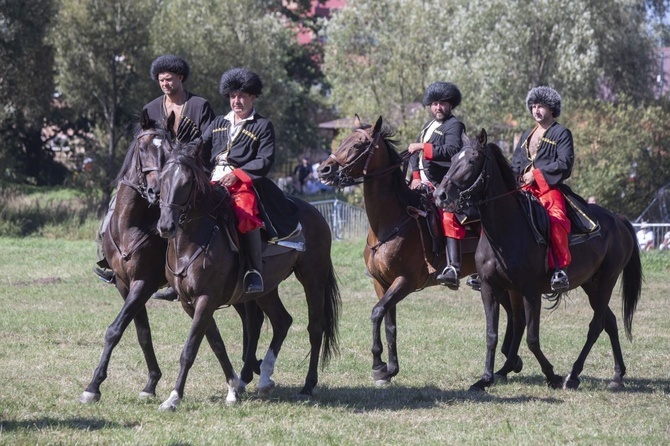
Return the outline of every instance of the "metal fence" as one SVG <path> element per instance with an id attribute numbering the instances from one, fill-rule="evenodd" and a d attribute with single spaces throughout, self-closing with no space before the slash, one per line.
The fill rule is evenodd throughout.
<path id="1" fill-rule="evenodd" d="M 336 200 L 315 201 L 310 203 L 319 210 L 329 224 L 331 231 L 333 240 L 354 240 L 366 237 L 369 227 L 367 216 L 365 210 L 335 199 Z"/>

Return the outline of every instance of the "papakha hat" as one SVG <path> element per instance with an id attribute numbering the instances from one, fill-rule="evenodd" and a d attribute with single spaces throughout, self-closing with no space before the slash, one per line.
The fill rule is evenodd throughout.
<path id="1" fill-rule="evenodd" d="M 453 109 L 460 104 L 462 96 L 460 91 L 455 84 L 448 82 L 434 82 L 427 89 L 423 101 L 423 105 L 428 106 L 434 102 L 439 101 L 445 101 L 450 103 Z"/>
<path id="2" fill-rule="evenodd" d="M 182 82 L 185 82 L 190 72 L 190 68 L 187 62 L 181 57 L 173 55 L 162 55 L 155 59 L 152 64 L 150 70 L 150 75 L 152 79 L 157 80 L 160 73 L 169 72 L 184 76 Z"/>
<path id="3" fill-rule="evenodd" d="M 546 86 L 539 86 L 530 90 L 526 99 L 526 104 L 529 111 L 532 112 L 532 105 L 537 104 L 542 104 L 549 108 L 552 112 L 554 118 L 560 117 L 561 111 L 561 97 L 557 91 L 550 87 Z"/>
<path id="4" fill-rule="evenodd" d="M 229 97 L 230 93 L 235 91 L 239 91 L 256 96 L 261 96 L 263 85 L 259 75 L 245 68 L 234 68 L 225 72 L 221 77 L 219 89 L 220 94 L 224 97 Z"/>

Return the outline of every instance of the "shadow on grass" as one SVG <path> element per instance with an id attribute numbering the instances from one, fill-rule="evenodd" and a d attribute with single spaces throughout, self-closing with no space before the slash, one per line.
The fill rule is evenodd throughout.
<path id="1" fill-rule="evenodd" d="M 27 430 L 40 430 L 57 428 L 58 429 L 64 428 L 85 431 L 94 431 L 112 428 L 125 427 L 129 427 L 112 422 L 101 419 L 87 418 L 56 419 L 48 417 L 39 418 L 19 421 L 5 420 L 0 422 L 3 432 L 9 432 Z"/>

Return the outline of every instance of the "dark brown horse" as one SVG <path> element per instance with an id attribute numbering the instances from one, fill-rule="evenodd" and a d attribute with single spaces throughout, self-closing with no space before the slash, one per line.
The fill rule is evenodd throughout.
<path id="1" fill-rule="evenodd" d="M 172 149 L 171 139 L 173 135 L 159 124 L 150 119 L 144 110 L 140 118 L 140 127 L 128 151 L 124 162 L 115 181 L 118 185 L 114 208 L 108 227 L 103 236 L 103 246 L 106 258 L 115 274 L 115 284 L 124 301 L 117 317 L 108 328 L 105 335 L 105 345 L 99 364 L 95 370 L 92 379 L 78 400 L 83 403 L 98 402 L 101 396 L 100 387 L 106 376 L 112 353 L 131 321 L 135 324 L 138 340 L 148 367 L 148 382 L 140 394 L 142 398 L 155 396 L 156 386 L 162 375 L 154 351 L 147 311 L 145 306 L 151 295 L 162 285 L 166 283 L 165 272 L 165 255 L 167 243 L 157 232 L 156 226 L 160 213 L 157 205 L 159 189 L 159 175 L 165 161 Z M 219 361 L 224 361 L 225 353 L 216 325 L 212 324 L 208 332 L 208 339 Z M 248 326 L 256 326 L 253 334 L 245 335 L 245 346 L 247 337 L 257 339 L 261 321 L 256 320 Z M 249 352 L 247 369 L 251 370 L 255 357 L 255 351 Z M 171 115 L 166 125 L 167 129 L 172 129 L 175 115 Z"/>
<path id="2" fill-rule="evenodd" d="M 565 381 L 553 372 L 553 367 L 541 351 L 539 332 L 542 293 L 550 293 L 550 272 L 546 268 L 546 246 L 537 242 L 522 205 L 523 193 L 519 191 L 515 176 L 498 146 L 487 142 L 487 134 L 483 129 L 476 139 L 465 139 L 465 147 L 452 161 L 451 168 L 435 192 L 436 203 L 452 213 L 462 206 L 474 203 L 478 206 L 484 235 L 479 242 L 475 258 L 482 283 L 481 291 L 484 302 L 494 302 L 508 291 L 514 307 L 520 310 L 513 315 L 518 320 L 525 317 L 528 347 L 537 359 L 550 387 L 578 388 L 580 374 L 589 353 L 604 328 L 610 339 L 614 360 L 614 376 L 608 387 L 615 389 L 623 386 L 623 378 L 626 372 L 619 339 L 616 317 L 609 307 L 612 292 L 619 276 L 622 275 L 622 308 L 624 325 L 627 336 L 631 338 L 632 322 L 641 291 L 642 273 L 638 247 L 633 227 L 628 221 L 597 205 L 589 205 L 589 211 L 600 224 L 600 235 L 583 238 L 581 243 L 571 242 L 572 261 L 567 270 L 570 280 L 571 289 L 581 286 L 587 295 L 594 314 L 589 326 L 586 342 Z M 487 363 L 484 376 L 472 388 L 483 389 L 492 383 L 493 360 L 495 345 L 488 345 Z M 497 329 L 491 312 L 486 311 L 487 334 Z M 520 339 L 516 339 L 509 354 L 514 355 L 520 344 Z M 509 370 L 512 365 L 508 360 L 502 370 Z"/>
<path id="3" fill-rule="evenodd" d="M 427 287 L 437 285 L 436 276 L 446 265 L 446 257 L 433 252 L 431 236 L 426 219 L 410 212 L 410 208 L 420 209 L 421 192 L 410 189 L 401 168 L 403 161 L 390 137 L 392 132 L 383 125 L 381 116 L 374 126 L 361 127 L 357 119 L 357 129 L 343 141 L 339 148 L 318 167 L 319 178 L 325 183 L 339 188 L 362 182 L 364 186 L 364 200 L 370 228 L 364 253 L 364 257 L 368 272 L 372 276 L 378 301 L 371 311 L 372 331 L 373 379 L 379 384 L 387 383 L 400 371 L 396 343 L 397 330 L 396 315 L 396 305 L 411 293 Z M 475 272 L 473 251 L 465 249 L 460 275 L 466 276 Z M 388 364 L 382 360 L 383 347 L 381 339 L 381 326 L 382 318 L 385 323 L 388 352 Z M 503 346 L 503 354 L 511 341 L 511 318 L 508 318 L 507 334 Z M 515 365 L 514 371 L 519 372 L 522 366 L 521 359 L 515 356 L 513 360 Z"/>
<path id="4" fill-rule="evenodd" d="M 273 327 L 273 339 L 261 365 L 259 387 L 261 393 L 275 386 L 271 379 L 278 353 L 292 321 L 279 298 L 277 286 L 294 272 L 304 289 L 308 308 L 308 328 L 311 345 L 309 367 L 305 383 L 298 396 L 310 397 L 318 381 L 319 356 L 323 346 L 321 358 L 325 364 L 337 350 L 337 327 L 340 304 L 340 296 L 330 256 L 331 238 L 328 224 L 316 208 L 303 201 L 295 199 L 307 249 L 301 250 L 274 247 L 264 252 L 262 271 L 265 293 L 244 295 L 240 284 L 244 265 L 235 243 L 235 229 L 228 230 L 235 217 L 228 204 L 228 198 L 220 187 L 211 185 L 204 171 L 198 147 L 173 152 L 161 174 L 161 216 L 157 227 L 161 235 L 169 238 L 166 271 L 170 284 L 178 291 L 183 308 L 194 320 L 180 359 L 180 370 L 175 387 L 168 399 L 159 406 L 163 410 L 174 410 L 182 399 L 187 375 L 193 363 L 205 332 L 212 322 L 214 311 L 222 306 L 238 303 L 253 299 L 267 315 Z M 223 368 L 229 386 L 228 403 L 236 400 L 237 377 L 229 363 Z"/>

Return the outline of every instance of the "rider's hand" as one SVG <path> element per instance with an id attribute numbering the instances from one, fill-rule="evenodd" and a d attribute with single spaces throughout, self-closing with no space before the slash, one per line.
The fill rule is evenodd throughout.
<path id="1" fill-rule="evenodd" d="M 524 184 L 530 185 L 534 183 L 535 181 L 532 171 L 527 171 L 523 176 L 523 180 Z"/>
<path id="2" fill-rule="evenodd" d="M 221 178 L 219 182 L 222 186 L 228 188 L 240 181 L 239 178 L 232 173 L 228 173 Z"/>
<path id="3" fill-rule="evenodd" d="M 415 142 L 410 144 L 407 149 L 409 153 L 414 153 L 418 151 L 422 151 L 424 147 L 424 144 Z"/>
<path id="4" fill-rule="evenodd" d="M 412 188 L 413 190 L 422 188 L 422 183 L 420 179 L 412 179 L 410 186 L 411 190 Z"/>

